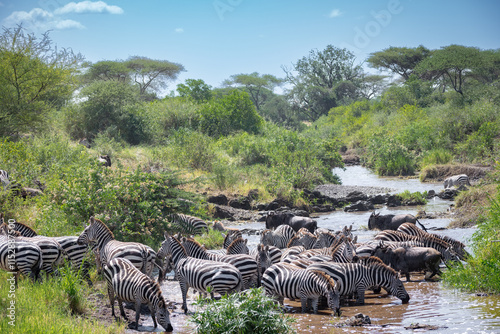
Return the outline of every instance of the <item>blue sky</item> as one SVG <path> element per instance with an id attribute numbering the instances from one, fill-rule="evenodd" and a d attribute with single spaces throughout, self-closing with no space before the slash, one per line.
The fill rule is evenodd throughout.
<path id="1" fill-rule="evenodd" d="M 103 1 L 27 0 L 0 0 L 0 20 L 3 27 L 11 27 L 22 22 L 25 27 L 38 34 L 50 30 L 50 38 L 60 47 L 71 48 L 92 62 L 103 60 L 123 60 L 135 55 L 181 63 L 186 69 L 176 82 L 171 83 L 168 90 L 174 90 L 176 85 L 189 78 L 201 79 L 216 88 L 233 74 L 256 72 L 284 77 L 282 66 L 288 66 L 305 56 L 313 49 L 323 50 L 329 44 L 353 51 L 361 64 L 372 53 L 393 46 L 415 47 L 421 45 L 434 49 L 453 44 L 478 47 L 482 49 L 500 49 L 500 1 L 432 0 L 331 1 L 313 0 L 304 1 L 222 0 L 185 1 L 161 0 L 107 0 Z"/>

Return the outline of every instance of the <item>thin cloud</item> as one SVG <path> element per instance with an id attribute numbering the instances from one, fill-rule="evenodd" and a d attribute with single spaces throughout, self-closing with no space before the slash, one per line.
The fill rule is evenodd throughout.
<path id="1" fill-rule="evenodd" d="M 175 33 L 183 33 L 184 31 L 184 29 L 182 28 L 176 28 L 175 31 Z"/>
<path id="2" fill-rule="evenodd" d="M 118 14 L 122 14 L 124 13 L 123 9 L 117 6 L 109 5 L 102 1 L 93 2 L 91 1 L 84 1 L 76 3 L 71 2 L 60 8 L 56 9 L 54 13 L 59 15 L 71 13 L 75 13 L 79 14 L 86 13 L 99 13 Z"/>
<path id="3" fill-rule="evenodd" d="M 339 9 L 334 9 L 330 12 L 329 17 L 331 18 L 335 18 L 340 16 L 343 15 L 343 11 L 342 13 Z"/>
<path id="4" fill-rule="evenodd" d="M 3 24 L 6 26 L 15 26 L 21 23 L 25 28 L 43 31 L 54 29 L 62 30 L 67 29 L 84 29 L 85 27 L 79 22 L 71 20 L 64 20 L 55 16 L 51 13 L 40 8 L 35 8 L 28 12 L 24 11 L 16 11 L 3 20 Z"/>

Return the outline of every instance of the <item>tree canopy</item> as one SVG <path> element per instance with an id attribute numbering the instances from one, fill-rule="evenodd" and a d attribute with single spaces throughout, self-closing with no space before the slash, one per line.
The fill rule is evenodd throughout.
<path id="1" fill-rule="evenodd" d="M 198 103 L 206 102 L 211 99 L 212 95 L 212 87 L 204 82 L 203 80 L 199 79 L 198 80 L 194 79 L 186 79 L 185 84 L 177 84 L 177 91 L 181 97 L 186 97 L 191 99 Z"/>
<path id="2" fill-rule="evenodd" d="M 407 81 L 419 63 L 430 55 L 431 51 L 423 46 L 421 45 L 415 48 L 401 47 L 390 47 L 381 51 L 372 53 L 367 60 L 367 63 L 372 67 L 377 69 L 388 70 L 403 77 Z"/>
<path id="3" fill-rule="evenodd" d="M 233 87 L 244 88 L 249 94 L 254 104 L 258 110 L 260 110 L 265 100 L 265 94 L 267 90 L 272 92 L 276 86 L 278 86 L 284 81 L 274 76 L 269 74 L 260 75 L 258 72 L 254 72 L 250 74 L 238 74 L 232 75 L 229 79 L 224 82 L 224 85 Z"/>

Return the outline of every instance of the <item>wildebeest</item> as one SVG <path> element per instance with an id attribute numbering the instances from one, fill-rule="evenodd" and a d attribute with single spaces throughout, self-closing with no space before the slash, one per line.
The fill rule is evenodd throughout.
<path id="1" fill-rule="evenodd" d="M 296 216 L 292 213 L 277 213 L 272 211 L 267 214 L 266 220 L 266 229 L 274 229 L 281 225 L 287 225 L 291 226 L 294 230 L 296 232 L 302 228 L 306 228 L 309 232 L 314 233 L 317 228 L 317 222 L 309 217 L 300 216 Z"/>
<path id="2" fill-rule="evenodd" d="M 441 253 L 434 248 L 426 247 L 400 247 L 395 249 L 382 245 L 376 249 L 374 256 L 378 257 L 386 264 L 390 266 L 397 271 L 406 276 L 406 280 L 410 282 L 410 272 L 424 270 L 431 272 L 430 278 L 440 273 L 439 266 L 441 262 Z"/>
<path id="3" fill-rule="evenodd" d="M 465 174 L 458 174 L 460 175 L 456 175 L 446 178 L 444 181 L 444 189 L 451 188 L 451 187 L 464 185 L 471 186 L 469 179 L 469 177 Z"/>
<path id="4" fill-rule="evenodd" d="M 387 230 L 396 230 L 402 224 L 407 222 L 415 225 L 417 221 L 421 225 L 424 230 L 426 230 L 424 226 L 418 221 L 416 217 L 410 214 L 405 214 L 395 215 L 391 214 L 385 215 L 381 215 L 378 213 L 373 212 L 370 216 L 368 222 L 368 227 L 371 231 L 372 229 Z"/>

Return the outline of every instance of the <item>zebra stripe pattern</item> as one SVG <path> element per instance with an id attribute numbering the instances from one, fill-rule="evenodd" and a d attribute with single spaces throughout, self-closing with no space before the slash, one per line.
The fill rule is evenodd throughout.
<path id="1" fill-rule="evenodd" d="M 158 256 L 161 258 L 168 256 L 174 265 L 176 278 L 179 282 L 182 294 L 183 302 L 182 308 L 186 314 L 188 312 L 186 300 L 188 287 L 191 287 L 200 292 L 206 293 L 208 288 L 212 288 L 211 293 L 217 293 L 222 294 L 234 292 L 238 292 L 241 290 L 242 280 L 240 271 L 230 264 L 206 260 L 196 259 L 188 256 L 183 246 L 176 238 L 165 233 L 165 238 L 158 252 Z"/>
<path id="2" fill-rule="evenodd" d="M 315 263 L 307 267 L 307 270 L 321 271 L 328 275 L 337 281 L 340 296 L 349 296 L 353 294 L 357 294 L 357 304 L 364 304 L 364 295 L 367 288 L 380 286 L 386 290 L 391 294 L 402 300 L 403 303 L 408 303 L 410 298 L 402 282 L 399 278 L 397 273 L 392 269 L 379 261 L 375 261 L 369 265 L 363 265 L 359 263 L 335 263 L 331 262 Z"/>
<path id="3" fill-rule="evenodd" d="M 208 232 L 208 227 L 206 223 L 202 219 L 192 216 L 184 214 L 172 214 L 170 217 L 173 225 L 178 227 L 182 233 L 190 235 L 200 234 Z"/>
<path id="4" fill-rule="evenodd" d="M 199 259 L 228 263 L 237 268 L 241 274 L 243 282 L 243 289 L 246 289 L 252 286 L 259 285 L 258 272 L 258 265 L 256 260 L 252 256 L 244 254 L 224 255 L 209 253 L 196 241 L 194 239 L 186 238 L 182 238 L 181 243 L 185 250 L 188 256 Z"/>
<path id="5" fill-rule="evenodd" d="M 263 276 L 263 284 L 266 295 L 277 298 L 281 305 L 284 298 L 295 299 L 301 299 L 302 313 L 306 312 L 308 308 L 308 304 L 312 304 L 314 315 L 318 310 L 318 303 L 319 297 L 323 296 L 327 299 L 328 305 L 336 314 L 340 315 L 339 298 L 339 294 L 334 280 L 328 276 L 321 272 L 316 272 L 281 263 L 273 265 L 266 270 Z"/>
<path id="6" fill-rule="evenodd" d="M 281 260 L 282 254 L 282 250 L 274 246 L 265 246 L 268 247 L 268 255 L 272 263 L 272 264 L 279 263 Z M 257 259 L 258 255 L 258 248 L 253 248 L 255 249 L 250 250 L 250 255 Z M 264 246 L 265 245 L 259 244 L 260 245 Z"/>
<path id="7" fill-rule="evenodd" d="M 240 237 L 240 238 L 235 239 L 227 248 L 226 253 L 227 255 L 242 254 L 249 254 L 249 249 L 247 245 L 248 240 Z"/>
<path id="8" fill-rule="evenodd" d="M 469 255 L 465 250 L 465 244 L 457 240 L 450 237 L 432 233 L 427 232 L 420 229 L 413 224 L 405 223 L 398 227 L 397 231 L 399 231 L 410 235 L 417 236 L 425 236 L 430 235 L 434 237 L 438 238 L 442 240 L 450 245 L 452 250 L 463 260 Z"/>
<path id="9" fill-rule="evenodd" d="M 317 241 L 317 237 L 313 234 L 309 232 L 306 228 L 301 228 L 289 242 L 287 246 L 289 248 L 293 246 L 302 246 L 306 249 L 312 249 L 316 243 Z"/>
<path id="10" fill-rule="evenodd" d="M 464 185 L 471 186 L 469 178 L 466 174 L 459 174 L 461 175 L 456 175 L 449 177 L 444 180 L 444 187 L 445 189 L 453 187 L 458 187 Z"/>
<path id="11" fill-rule="evenodd" d="M 122 258 L 113 258 L 103 269 L 104 274 L 107 284 L 108 294 L 112 310 L 112 315 L 115 316 L 114 306 L 115 296 L 117 298 L 121 314 L 124 318 L 128 320 L 124 311 L 122 301 L 135 303 L 135 309 L 136 313 L 135 322 L 135 329 L 138 329 L 141 304 L 147 304 L 151 313 L 155 329 L 157 326 L 156 315 L 158 318 L 158 323 L 168 332 L 173 331 L 169 316 L 169 312 L 167 309 L 167 305 L 163 297 L 158 283 L 139 271 L 129 260 Z"/>
<path id="12" fill-rule="evenodd" d="M 296 232 L 288 225 L 280 225 L 274 231 L 270 230 L 264 230 L 261 235 L 260 243 L 264 245 L 274 246 L 281 249 L 287 248 L 289 241 L 294 237 Z"/>
<path id="13" fill-rule="evenodd" d="M 94 242 L 99 252 L 99 261 L 102 267 L 112 259 L 117 257 L 126 258 L 138 269 L 142 272 L 151 277 L 157 256 L 155 251 L 151 247 L 135 242 L 123 242 L 115 240 L 113 234 L 105 224 L 98 219 L 91 217 L 89 221 L 89 224 L 77 239 L 77 243 L 80 245 L 90 245 Z"/>
<path id="14" fill-rule="evenodd" d="M 8 186 L 10 183 L 9 176 L 8 172 L 4 170 L 0 170 L 0 183 L 4 186 Z"/>
<path id="15" fill-rule="evenodd" d="M 225 249 L 227 249 L 236 239 L 241 238 L 243 237 L 241 231 L 237 230 L 228 230 L 224 238 L 223 247 Z"/>

